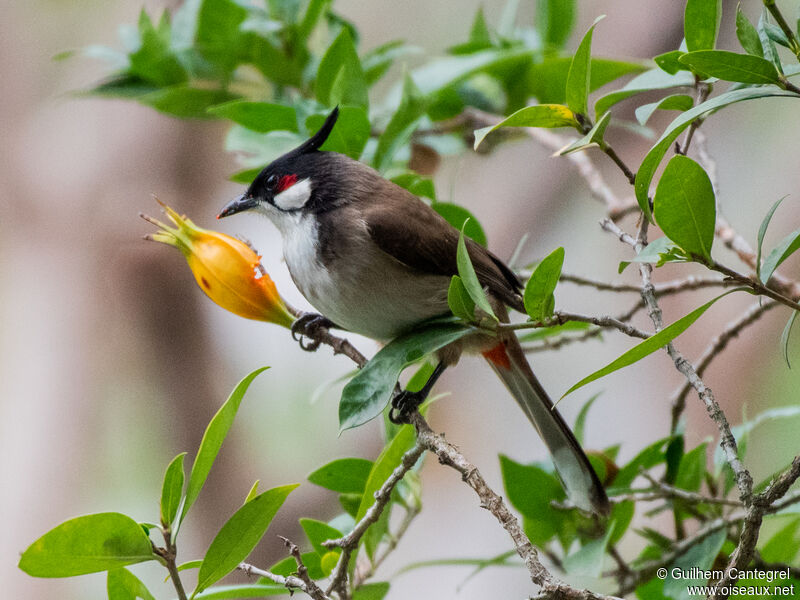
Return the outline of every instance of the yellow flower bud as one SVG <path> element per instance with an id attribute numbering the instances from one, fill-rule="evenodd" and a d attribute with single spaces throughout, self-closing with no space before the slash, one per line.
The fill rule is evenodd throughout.
<path id="1" fill-rule="evenodd" d="M 260 256 L 244 242 L 222 233 L 198 227 L 190 220 L 159 201 L 175 228 L 143 214 L 139 216 L 161 229 L 145 238 L 174 246 L 182 251 L 199 286 L 214 302 L 231 312 L 246 318 L 271 322 L 289 328 L 294 319 L 271 279 L 260 264 Z"/>

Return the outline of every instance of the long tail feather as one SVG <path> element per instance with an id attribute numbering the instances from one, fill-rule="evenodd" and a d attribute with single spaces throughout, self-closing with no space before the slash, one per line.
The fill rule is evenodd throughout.
<path id="1" fill-rule="evenodd" d="M 610 505 L 602 485 L 574 435 L 536 378 L 527 361 L 516 337 L 508 337 L 483 354 L 530 420 L 550 451 L 556 470 L 571 501 L 581 509 L 605 515 L 610 511 Z"/>

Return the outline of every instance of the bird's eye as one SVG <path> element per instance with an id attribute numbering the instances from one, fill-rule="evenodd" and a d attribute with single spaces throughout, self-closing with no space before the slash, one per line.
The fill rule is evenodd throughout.
<path id="1" fill-rule="evenodd" d="M 273 174 L 274 175 L 270 175 L 266 181 L 266 184 L 268 188 L 275 188 L 278 182 L 278 178 L 277 175 Z"/>

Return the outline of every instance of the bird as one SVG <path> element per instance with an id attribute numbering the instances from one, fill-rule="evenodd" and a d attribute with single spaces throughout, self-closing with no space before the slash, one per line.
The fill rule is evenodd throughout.
<path id="1" fill-rule="evenodd" d="M 261 170 L 244 192 L 221 208 L 218 219 L 247 211 L 267 216 L 281 234 L 285 262 L 296 287 L 319 313 L 303 313 L 294 331 L 334 327 L 359 334 L 385 343 L 435 317 L 451 314 L 446 297 L 452 276 L 458 274 L 457 249 L 461 233 L 421 199 L 387 179 L 367 165 L 340 153 L 320 150 L 337 122 L 338 106 L 327 117 L 321 128 L 301 145 L 278 158 Z M 551 454 L 555 469 L 572 504 L 585 511 L 607 516 L 610 508 L 606 493 L 581 446 L 533 372 L 513 331 L 496 336 L 478 332 L 437 351 L 438 362 L 426 384 L 417 392 L 403 391 L 392 400 L 401 417 L 420 404 L 447 367 L 456 363 L 463 352 L 482 354 L 535 427 Z M 465 236 L 466 247 L 478 279 L 498 319 L 508 321 L 508 308 L 525 313 L 520 280 L 500 258 Z"/>

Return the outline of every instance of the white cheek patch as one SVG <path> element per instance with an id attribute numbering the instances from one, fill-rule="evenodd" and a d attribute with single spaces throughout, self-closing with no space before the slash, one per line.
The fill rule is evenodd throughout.
<path id="1" fill-rule="evenodd" d="M 303 207 L 307 203 L 311 196 L 312 189 L 310 179 L 307 178 L 299 181 L 287 189 L 274 196 L 274 205 L 281 210 L 286 211 L 295 210 Z"/>

